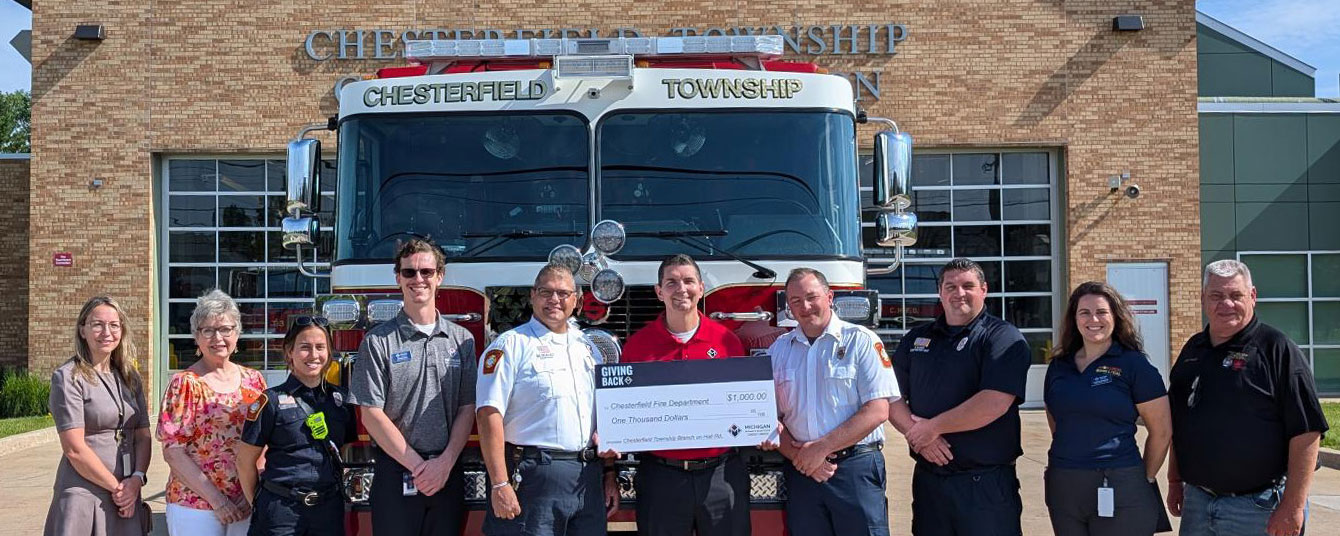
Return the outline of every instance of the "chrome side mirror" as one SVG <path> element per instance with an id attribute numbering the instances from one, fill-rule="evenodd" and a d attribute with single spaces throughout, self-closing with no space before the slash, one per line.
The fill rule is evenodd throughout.
<path id="1" fill-rule="evenodd" d="M 874 203 L 876 207 L 900 210 L 909 208 L 912 204 L 910 182 L 913 141 L 911 135 L 904 132 L 890 131 L 883 131 L 876 134 L 874 146 L 875 165 L 874 190 Z"/>
<path id="2" fill-rule="evenodd" d="M 917 218 L 914 213 L 894 212 L 883 212 L 878 215 L 876 220 L 877 244 L 882 247 L 903 247 L 915 245 L 917 238 Z"/>
<path id="3" fill-rule="evenodd" d="M 281 243 L 285 249 L 296 251 L 304 247 L 312 247 L 315 243 L 319 229 L 319 225 L 315 217 L 298 217 L 290 216 L 284 218 L 281 223 L 282 238 Z"/>
<path id="4" fill-rule="evenodd" d="M 287 149 L 287 169 L 286 184 L 287 196 L 286 211 L 296 217 L 304 209 L 315 212 L 319 210 L 318 204 L 319 196 L 316 191 L 319 180 L 319 169 L 321 162 L 319 139 L 298 139 L 289 142 Z"/>

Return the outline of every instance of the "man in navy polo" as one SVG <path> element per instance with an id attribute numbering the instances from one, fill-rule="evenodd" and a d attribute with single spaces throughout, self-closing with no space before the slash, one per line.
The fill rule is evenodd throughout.
<path id="1" fill-rule="evenodd" d="M 749 480 L 746 465 L 734 448 L 702 448 L 657 451 L 641 454 L 635 483 L 637 494 L 637 527 L 640 535 L 675 536 L 745 536 L 750 535 Z M 666 259 L 658 267 L 658 282 L 653 289 L 666 309 L 658 318 L 631 336 L 624 347 L 622 362 L 632 362 L 711 359 L 746 356 L 746 352 L 738 337 L 724 326 L 706 317 L 698 309 L 704 290 L 699 268 L 691 257 L 679 253 Z M 606 487 L 613 485 L 613 472 L 606 472 Z"/>
<path id="2" fill-rule="evenodd" d="M 1020 536 L 1022 506 L 1014 462 L 1022 454 L 1018 405 L 1023 401 L 1032 352 L 1019 330 L 1006 322 L 983 311 L 988 289 L 980 266 L 968 259 L 953 259 L 940 271 L 939 294 L 944 313 L 932 323 L 914 328 L 905 335 L 894 354 L 893 365 L 903 398 L 890 403 L 889 420 L 906 437 L 916 463 L 913 478 L 913 534 L 917 536 Z"/>

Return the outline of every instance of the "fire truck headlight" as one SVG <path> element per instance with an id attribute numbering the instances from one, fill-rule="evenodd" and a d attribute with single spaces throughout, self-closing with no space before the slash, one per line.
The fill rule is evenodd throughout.
<path id="1" fill-rule="evenodd" d="M 352 324 L 358 321 L 360 312 L 360 307 L 357 301 L 352 299 L 333 299 L 325 302 L 321 305 L 322 315 L 325 316 L 332 325 L 337 325 Z"/>
<path id="2" fill-rule="evenodd" d="M 602 363 L 607 364 L 619 363 L 621 355 L 621 346 L 616 337 L 612 334 L 606 331 L 597 329 L 587 329 L 584 333 L 600 353 L 602 358 Z"/>
<path id="3" fill-rule="evenodd" d="M 624 226 L 619 222 L 612 220 L 603 220 L 596 224 L 592 229 L 591 238 L 593 247 L 598 251 L 606 255 L 613 255 L 622 249 L 626 242 L 626 235 Z"/>
<path id="4" fill-rule="evenodd" d="M 367 305 L 368 318 L 371 323 L 376 324 L 394 318 L 399 312 L 403 305 L 403 300 L 387 299 L 370 300 Z"/>
<path id="5" fill-rule="evenodd" d="M 593 276 L 590 285 L 592 294 L 599 301 L 607 304 L 618 300 L 624 292 L 625 288 L 625 284 L 622 277 L 618 272 L 611 269 L 602 269 Z"/>
<path id="6" fill-rule="evenodd" d="M 836 315 L 843 320 L 861 325 L 872 325 L 875 321 L 875 315 L 878 309 L 878 296 L 876 291 L 850 291 L 844 295 L 835 296 L 833 304 Z"/>
<path id="7" fill-rule="evenodd" d="M 548 259 L 549 263 L 567 267 L 574 275 L 579 271 L 582 266 L 582 255 L 580 251 L 577 247 L 568 244 L 564 244 L 554 248 L 549 254 Z"/>

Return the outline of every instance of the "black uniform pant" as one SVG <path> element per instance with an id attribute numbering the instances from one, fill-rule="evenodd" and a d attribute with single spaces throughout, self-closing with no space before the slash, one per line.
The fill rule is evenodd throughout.
<path id="1" fill-rule="evenodd" d="M 373 483 L 369 498 L 374 533 L 381 535 L 412 535 L 455 536 L 460 534 L 464 519 L 464 482 L 463 471 L 459 463 L 454 467 L 444 487 L 432 496 L 427 496 L 420 493 L 408 496 L 404 495 L 404 475 L 410 472 L 389 455 L 379 451 L 377 455 Z"/>
<path id="2" fill-rule="evenodd" d="M 643 536 L 691 536 L 695 534 L 699 536 L 748 536 L 750 532 L 750 481 L 744 461 L 737 453 L 731 452 L 715 467 L 692 470 L 668 466 L 653 459 L 644 459 L 639 463 L 634 484 L 637 492 L 637 519 L 638 533 Z"/>
<path id="3" fill-rule="evenodd" d="M 603 491 L 602 462 L 598 460 L 587 462 L 569 459 L 554 459 L 542 451 L 533 456 L 527 456 L 518 461 L 515 470 L 520 477 L 516 492 L 521 510 L 520 515 L 508 521 L 494 516 L 492 501 L 495 494 L 490 493 L 483 533 L 490 536 L 514 535 L 537 536 L 604 536 L 606 532 L 606 514 Z"/>
<path id="4" fill-rule="evenodd" d="M 345 536 L 345 519 L 344 502 L 342 496 L 334 489 L 316 505 L 306 506 L 299 500 L 289 497 L 283 497 L 261 486 L 255 498 L 248 536 Z"/>
<path id="5" fill-rule="evenodd" d="M 1167 516 L 1155 484 L 1148 482 L 1142 465 L 1123 468 L 1096 470 L 1049 468 L 1044 472 L 1045 500 L 1056 536 L 1134 536 L 1155 534 L 1160 516 Z M 1105 480 L 1113 490 L 1114 512 L 1113 517 L 1099 517 L 1097 509 L 1097 490 Z"/>
<path id="6" fill-rule="evenodd" d="M 836 461 L 837 471 L 829 480 L 820 483 L 796 470 L 793 465 L 787 464 L 784 473 L 788 496 L 786 506 L 786 521 L 790 534 L 802 536 L 889 536 L 885 465 L 882 452 L 878 450 L 871 450 Z"/>
<path id="7" fill-rule="evenodd" d="M 913 536 L 1020 536 L 1022 507 L 1017 476 L 1013 464 L 951 474 L 937 474 L 920 462 L 915 468 L 913 476 L 912 529 Z"/>

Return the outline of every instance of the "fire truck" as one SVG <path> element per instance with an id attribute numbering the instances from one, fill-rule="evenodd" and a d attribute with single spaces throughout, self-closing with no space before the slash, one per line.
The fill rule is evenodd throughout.
<path id="1" fill-rule="evenodd" d="M 705 290 L 702 312 L 735 330 L 752 354 L 759 355 L 793 324 L 782 297 L 787 272 L 801 266 L 822 270 L 834 288 L 836 314 L 845 320 L 874 326 L 879 316 L 878 293 L 865 287 L 867 274 L 890 272 L 917 235 L 908 187 L 912 141 L 892 120 L 868 117 L 856 106 L 850 82 L 810 63 L 784 61 L 780 36 L 689 36 L 593 39 L 437 40 L 407 42 L 405 55 L 412 63 L 338 86 L 339 112 L 325 123 L 309 125 L 288 145 L 287 216 L 283 221 L 284 246 L 295 250 L 305 275 L 330 279 L 331 294 L 318 297 L 315 308 L 332 322 L 337 362 L 348 368 L 368 327 L 395 317 L 401 305 L 391 263 L 398 242 L 413 237 L 432 238 L 449 259 L 436 305 L 441 314 L 471 331 L 480 350 L 497 335 L 529 319 L 528 291 L 537 270 L 548 261 L 569 265 L 586 291 L 573 321 L 592 338 L 606 363 L 620 360 L 620 343 L 663 310 L 652 289 L 660 260 L 675 253 L 689 253 L 700 263 Z M 745 449 L 750 469 L 754 534 L 783 534 L 782 508 L 786 495 L 779 455 Z M 878 211 L 875 232 L 878 245 L 896 250 L 895 265 L 874 266 L 863 256 L 857 126 L 868 122 L 881 125 L 873 137 L 874 179 L 866 210 Z M 370 440 L 360 426 L 360 441 L 344 449 L 350 534 L 370 534 L 367 499 L 373 477 Z M 460 457 L 466 474 L 467 533 L 479 533 L 488 488 L 476 442 Z M 618 463 L 623 508 L 610 522 L 611 533 L 634 530 L 636 454 Z M 311 134 L 322 129 L 337 131 L 336 177 L 320 177 L 321 145 Z M 333 221 L 318 221 L 320 186 L 335 184 Z M 328 270 L 311 263 L 316 244 L 333 244 Z M 334 227 L 333 240 L 318 235 L 322 227 Z"/>

